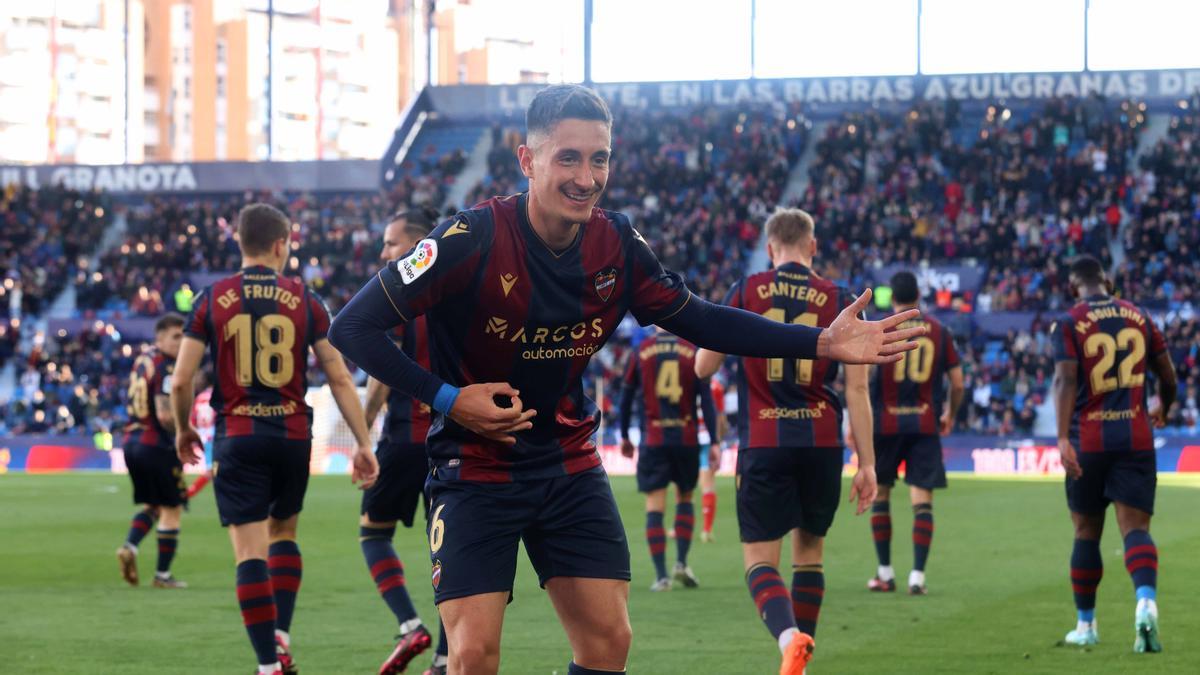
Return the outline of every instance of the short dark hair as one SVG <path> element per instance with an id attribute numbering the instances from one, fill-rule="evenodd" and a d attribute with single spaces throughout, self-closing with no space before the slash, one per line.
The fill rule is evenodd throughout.
<path id="1" fill-rule="evenodd" d="M 611 127 L 612 121 L 611 112 L 603 99 L 593 90 L 578 84 L 559 84 L 540 90 L 534 97 L 527 110 L 526 117 L 526 127 L 527 137 L 536 133 L 548 133 L 559 122 L 566 119 L 577 119 L 603 122 Z"/>
<path id="2" fill-rule="evenodd" d="M 422 238 L 429 234 L 437 224 L 440 216 L 437 210 L 430 206 L 421 206 L 408 209 L 402 209 L 394 213 L 389 220 L 389 224 L 401 221 L 404 222 L 403 232 L 410 237 Z"/>
<path id="3" fill-rule="evenodd" d="M 1103 283 L 1104 279 L 1104 270 L 1099 260 L 1092 256 L 1084 254 L 1075 258 L 1070 267 L 1070 275 L 1075 278 L 1077 283 L 1093 285 L 1097 285 Z"/>
<path id="4" fill-rule="evenodd" d="M 174 328 L 182 328 L 186 322 L 183 316 L 173 312 L 169 312 L 160 317 L 155 324 L 155 334 Z"/>
<path id="5" fill-rule="evenodd" d="M 240 246 L 243 254 L 252 256 L 263 255 L 269 252 L 275 242 L 281 239 L 285 240 L 289 237 L 290 223 L 288 217 L 280 210 L 266 203 L 254 203 L 246 206 L 239 212 L 237 230 Z"/>
<path id="6" fill-rule="evenodd" d="M 892 298 L 894 303 L 911 304 L 915 303 L 919 300 L 920 294 L 919 285 L 916 276 L 911 272 L 906 270 L 902 270 L 895 273 L 890 279 L 889 284 L 892 290 Z"/>

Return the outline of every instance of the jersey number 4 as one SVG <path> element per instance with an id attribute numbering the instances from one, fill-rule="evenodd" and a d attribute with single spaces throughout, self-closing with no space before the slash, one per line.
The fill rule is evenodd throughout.
<path id="1" fill-rule="evenodd" d="M 659 364 L 655 385 L 655 393 L 658 398 L 667 400 L 675 406 L 679 403 L 683 395 L 683 390 L 680 380 L 680 365 L 678 360 L 667 360 Z"/>
<path id="2" fill-rule="evenodd" d="M 242 313 L 231 318 L 225 326 L 225 341 L 234 340 L 236 375 L 239 386 L 249 386 L 253 384 L 255 374 L 262 385 L 273 388 L 280 388 L 293 379 L 295 364 L 291 352 L 295 343 L 295 326 L 289 317 L 278 314 L 267 314 L 254 322 L 250 314 Z"/>
<path id="3" fill-rule="evenodd" d="M 1132 327 L 1127 327 L 1118 332 L 1115 338 L 1107 333 L 1092 334 L 1084 342 L 1084 353 L 1089 358 L 1094 358 L 1099 355 L 1100 359 L 1090 372 L 1091 391 L 1098 394 L 1113 391 L 1118 388 L 1131 388 L 1143 385 L 1145 377 L 1143 373 L 1134 373 L 1134 369 L 1145 357 L 1145 340 L 1141 331 Z M 1116 350 L 1128 350 L 1129 354 L 1120 363 L 1116 378 L 1110 375 L 1116 356 Z"/>

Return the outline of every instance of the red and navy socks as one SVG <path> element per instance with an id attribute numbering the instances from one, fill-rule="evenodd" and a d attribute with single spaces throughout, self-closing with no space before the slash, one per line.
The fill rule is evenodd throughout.
<path id="1" fill-rule="evenodd" d="M 676 504 L 674 527 L 675 535 L 675 542 L 677 549 L 677 560 L 680 565 L 686 566 L 688 554 L 692 540 L 694 525 L 694 506 L 692 502 L 681 502 Z"/>
<path id="2" fill-rule="evenodd" d="M 155 518 L 150 510 L 143 510 L 138 512 L 133 516 L 129 530 L 125 542 L 125 546 L 135 551 L 140 543 L 153 527 L 155 522 Z"/>
<path id="3" fill-rule="evenodd" d="M 267 666 L 277 663 L 275 635 L 276 623 L 276 607 L 274 593 L 266 559 L 251 559 L 238 564 L 236 572 L 237 584 L 237 596 L 244 624 L 260 665 Z"/>
<path id="4" fill-rule="evenodd" d="M 795 630 L 797 626 L 789 591 L 775 567 L 764 563 L 752 567 L 746 574 L 746 582 L 761 619 L 774 637 L 778 640 L 787 630 Z"/>
<path id="5" fill-rule="evenodd" d="M 156 570 L 156 575 L 161 578 L 170 576 L 170 567 L 175 556 L 178 544 L 179 529 L 173 529 L 169 530 L 159 529 L 157 532 L 158 556 Z"/>
<path id="6" fill-rule="evenodd" d="M 1158 559 L 1158 553 L 1157 548 L 1148 531 L 1138 529 L 1130 531 L 1124 538 L 1125 558 L 1125 565 L 1134 585 L 1137 601 L 1156 601 L 1156 594 Z"/>
<path id="7" fill-rule="evenodd" d="M 1074 540 L 1070 564 L 1070 575 L 1074 599 L 1077 610 L 1078 622 L 1091 623 L 1095 618 L 1095 607 L 1097 590 L 1103 575 L 1103 564 L 1099 540 L 1078 539 Z"/>
<path id="8" fill-rule="evenodd" d="M 656 573 L 656 579 L 662 579 L 668 576 L 665 563 L 666 533 L 663 525 L 664 515 L 662 511 L 648 511 L 646 515 L 646 538 Z"/>
<path id="9" fill-rule="evenodd" d="M 275 628 L 285 633 L 289 632 L 296 604 L 296 600 L 302 577 L 302 561 L 300 549 L 294 540 L 280 540 L 270 544 L 268 551 L 268 560 L 270 583 L 273 590 L 275 605 L 277 609 L 277 616 Z"/>
<path id="10" fill-rule="evenodd" d="M 880 567 L 891 567 L 890 557 L 891 551 L 892 527 L 890 512 L 890 502 L 886 501 L 877 501 L 872 504 L 870 522 L 874 544 Z"/>
<path id="11" fill-rule="evenodd" d="M 794 565 L 791 594 L 793 612 L 796 628 L 814 638 L 824 593 L 825 581 L 822 564 L 816 564 Z"/>
<path id="12" fill-rule="evenodd" d="M 360 544 L 367 565 L 378 590 L 387 605 L 396 617 L 398 624 L 403 624 L 417 617 L 417 612 L 406 589 L 404 568 L 394 549 L 392 542 L 396 527 L 384 528 L 375 528 L 363 526 L 360 529 Z"/>
<path id="13" fill-rule="evenodd" d="M 912 533 L 914 552 L 914 558 L 913 571 L 924 572 L 934 532 L 934 522 L 931 503 L 922 503 L 913 505 L 914 519 Z"/>

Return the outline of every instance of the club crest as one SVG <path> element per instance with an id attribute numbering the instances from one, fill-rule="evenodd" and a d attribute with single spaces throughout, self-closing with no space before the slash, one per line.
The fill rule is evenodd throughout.
<path id="1" fill-rule="evenodd" d="M 440 561 L 435 561 L 432 570 L 432 584 L 435 590 L 439 585 L 442 573 L 442 566 Z"/>
<path id="2" fill-rule="evenodd" d="M 615 269 L 609 268 L 596 274 L 594 281 L 595 289 L 601 300 L 607 302 L 611 296 L 616 283 L 617 274 Z"/>

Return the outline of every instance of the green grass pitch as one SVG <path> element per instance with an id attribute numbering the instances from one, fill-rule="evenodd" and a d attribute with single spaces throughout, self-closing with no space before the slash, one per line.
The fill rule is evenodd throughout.
<path id="1" fill-rule="evenodd" d="M 1102 543 L 1107 574 L 1098 598 L 1101 645 L 1088 651 L 1056 644 L 1075 623 L 1067 572 L 1071 533 L 1060 481 L 1012 481 L 959 478 L 935 500 L 936 531 L 928 572 L 930 596 L 870 595 L 864 587 L 875 566 L 867 521 L 844 504 L 827 542 L 827 591 L 811 673 L 1200 673 L 1200 569 L 1199 489 L 1178 480 L 1160 483 L 1154 534 L 1161 551 L 1160 606 L 1164 654 L 1132 654 L 1132 592 L 1113 519 Z M 230 547 L 217 522 L 211 488 L 204 492 L 185 518 L 174 572 L 192 586 L 183 592 L 124 586 L 113 555 L 133 512 L 127 478 L 113 475 L 0 476 L 0 673 L 251 673 L 255 663 L 236 608 Z M 702 582 L 699 589 L 650 594 L 651 568 L 644 543 L 641 501 L 630 477 L 612 480 L 630 535 L 634 575 L 629 605 L 635 634 L 629 673 L 772 673 L 778 668 L 778 649 L 757 618 L 742 577 L 731 480 L 721 480 L 717 543 L 693 545 L 692 564 Z M 293 632 L 297 660 L 304 673 L 373 673 L 391 648 L 395 622 L 373 588 L 357 544 L 357 494 L 345 477 L 313 477 L 299 533 L 306 567 Z M 523 558 L 504 631 L 502 673 L 563 674 L 571 654 L 551 607 Z M 422 532 L 399 533 L 396 546 L 407 567 L 409 586 L 426 621 L 435 622 Z M 893 508 L 895 565 L 903 580 L 911 560 L 909 509 L 899 503 Z M 140 564 L 144 581 L 152 575 L 155 545 L 148 537 Z M 429 663 L 424 655 L 409 670 L 419 672 Z"/>

